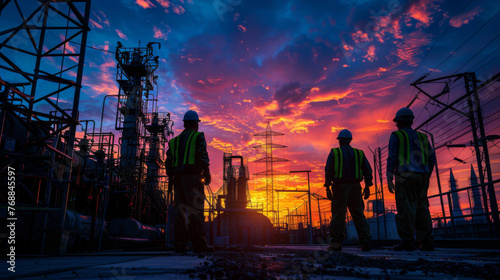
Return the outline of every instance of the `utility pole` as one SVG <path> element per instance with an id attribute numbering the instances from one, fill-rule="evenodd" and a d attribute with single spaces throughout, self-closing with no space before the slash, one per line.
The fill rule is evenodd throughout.
<path id="1" fill-rule="evenodd" d="M 381 148 L 379 147 L 377 148 L 378 154 L 378 169 L 380 181 L 381 189 L 381 193 L 382 205 L 384 212 L 383 218 L 384 226 L 385 239 L 387 240 L 388 238 L 387 232 L 387 228 L 386 215 L 384 198 L 383 187 L 382 165 L 381 152 Z"/>
<path id="2" fill-rule="evenodd" d="M 307 173 L 308 184 L 308 188 L 307 192 L 308 196 L 308 203 L 309 219 L 310 223 L 309 224 L 309 244 L 312 244 L 312 222 L 311 203 L 310 184 L 310 179 L 309 172 L 310 174 L 311 170 L 303 170 L 301 171 L 290 171 L 290 173 Z"/>
<path id="3" fill-rule="evenodd" d="M 485 185 L 485 175 L 487 180 L 487 191 L 489 198 L 494 230 L 494 237 L 500 238 L 500 224 L 498 206 L 494 188 L 487 141 L 491 139 L 486 136 L 484 126 L 481 106 L 478 91 L 492 83 L 497 81 L 500 77 L 500 72 L 478 86 L 475 73 L 468 72 L 427 80 L 420 79 L 410 85 L 412 85 L 436 104 L 440 105 L 441 109 L 419 125 L 416 130 L 420 129 L 446 111 L 451 110 L 455 112 L 459 115 L 469 119 L 471 124 L 471 129 L 473 140 L 471 143 L 475 149 L 476 158 L 479 174 L 481 184 Z M 427 83 L 435 83 L 453 79 L 454 81 L 464 78 L 466 94 L 447 104 L 438 99 L 440 97 L 450 92 L 448 85 L 439 93 L 433 96 L 423 90 L 421 85 Z M 453 107 L 463 100 L 467 100 L 468 113 Z M 441 146 L 454 147 L 464 147 L 467 145 L 456 145 L 446 144 Z M 483 191 L 483 197 L 486 202 L 487 198 Z M 417 97 L 408 105 L 408 108 Z M 488 205 L 485 204 L 486 213 Z M 441 203 L 443 208 L 443 201 Z"/>
<path id="4" fill-rule="evenodd" d="M 320 228 L 322 236 L 323 238 L 323 224 L 321 214 L 321 210 L 319 200 L 322 199 L 327 199 L 315 193 L 312 194 L 312 196 L 316 198 L 317 202 L 318 211 L 319 215 Z"/>
<path id="5" fill-rule="evenodd" d="M 469 109 L 469 115 L 471 123 L 475 149 L 481 183 L 482 185 L 484 182 L 484 174 L 485 172 L 489 183 L 487 187 L 487 191 L 490 199 L 490 203 L 496 238 L 500 238 L 500 225 L 498 208 L 494 186 L 491 182 L 493 181 L 491 170 L 491 166 L 484 126 L 482 113 L 477 88 L 477 81 L 474 73 L 465 73 L 464 76 L 466 92 L 467 92 L 467 101 Z"/>
<path id="6" fill-rule="evenodd" d="M 440 196 L 441 207 L 443 218 L 444 225 L 445 229 L 445 236 L 448 237 L 448 232 L 446 220 L 445 218 L 446 216 L 443 199 L 442 192 L 440 177 L 437 159 L 435 165 L 438 189 Z M 432 147 L 435 151 L 435 146 L 434 135 L 431 133 L 427 131 L 422 129 L 422 131 L 429 135 L 430 135 L 431 139 Z"/>

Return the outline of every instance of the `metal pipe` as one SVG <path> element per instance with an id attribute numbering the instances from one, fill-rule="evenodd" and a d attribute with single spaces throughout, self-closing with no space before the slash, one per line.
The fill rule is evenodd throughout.
<path id="1" fill-rule="evenodd" d="M 488 182 L 492 182 L 493 179 L 491 170 L 491 166 L 487 141 L 482 139 L 485 139 L 486 137 L 479 97 L 477 87 L 477 81 L 474 73 L 470 73 L 471 77 L 471 81 L 473 86 L 472 94 L 475 100 L 475 108 L 479 127 L 480 137 L 480 143 L 483 147 L 483 154 L 484 161 L 486 168 L 486 174 Z M 499 238 L 500 236 L 500 224 L 499 213 L 494 186 L 491 183 L 487 185 L 487 189 L 490 200 L 490 205 L 494 227 L 495 233 L 494 237 Z M 468 74 L 465 77 L 467 85 L 467 80 L 469 79 Z"/>
<path id="2" fill-rule="evenodd" d="M 118 97 L 120 95 L 106 95 L 103 100 L 103 104 L 102 108 L 101 117 L 100 127 L 99 134 L 99 142 L 101 145 L 100 149 L 102 149 L 102 138 L 101 140 L 102 134 L 103 117 L 104 112 L 105 102 L 106 98 L 112 96 Z"/>
<path id="3" fill-rule="evenodd" d="M 309 173 L 312 171 L 310 170 L 303 170 L 299 171 L 291 171 L 288 173 L 307 173 L 308 187 L 307 194 L 308 192 L 308 198 L 309 220 L 310 225 L 309 226 L 309 244 L 312 244 L 312 222 L 311 203 L 310 184 L 310 178 Z"/>
<path id="4" fill-rule="evenodd" d="M 481 156 L 484 150 L 484 146 L 482 144 L 484 140 L 480 141 L 479 138 L 480 138 L 477 134 L 478 126 L 476 119 L 479 123 L 479 114 L 477 119 L 475 115 L 475 110 L 480 111 L 479 100 L 474 93 L 477 93 L 475 74 L 470 77 L 465 74 L 464 78 L 467 100 L 468 107 L 472 133 L 478 169 L 479 177 L 481 184 L 485 183 L 484 172 L 483 165 Z M 490 226 L 490 237 L 493 237 L 491 221 L 488 218 L 487 220 Z M 483 197 L 486 203 L 487 199 L 487 195 L 483 191 Z M 485 212 L 488 212 L 488 205 L 489 204 L 485 203 Z M 497 214 L 495 219 L 493 215 L 494 222 L 499 219 Z M 470 87 L 470 82 L 473 82 L 472 91 Z M 490 193 L 490 203 L 492 198 Z M 489 169 L 490 165 L 485 168 Z M 483 151 L 481 151 L 481 147 L 483 147 Z M 480 126 L 481 126 L 482 122 L 478 125 Z M 496 205 L 496 198 L 494 202 Z M 498 205 L 497 207 L 496 211 L 498 211 Z M 492 213 L 494 210 L 492 208 Z M 494 197 L 494 190 L 493 195 Z"/>
<path id="5" fill-rule="evenodd" d="M 445 214 L 445 212 L 444 203 L 442 195 L 442 190 L 441 186 L 440 177 L 437 159 L 436 160 L 435 165 L 437 182 L 439 194 L 440 194 L 440 200 L 442 211 L 443 217 L 447 216 Z M 432 147 L 435 151 L 435 143 L 433 134 L 422 129 L 422 131 L 426 133 L 431 136 Z M 444 222 L 445 230 L 445 234 L 446 236 L 448 235 L 447 224 L 445 219 Z M 429 171 L 432 172 L 432 170 Z"/>
<path id="6" fill-rule="evenodd" d="M 382 148 L 378 147 L 378 151 L 379 169 L 379 173 L 381 189 L 381 193 L 383 204 L 383 209 L 384 213 L 383 217 L 384 227 L 385 238 L 386 240 L 388 239 L 387 228 L 386 212 L 384 195 L 383 188 L 383 183 L 382 168 L 381 153 L 381 149 Z"/>
<path id="7" fill-rule="evenodd" d="M 90 0 L 86 2 L 84 16 L 85 25 L 82 32 L 80 53 L 79 60 L 79 64 L 77 72 L 76 84 L 71 117 L 75 120 L 79 119 L 78 118 L 81 86 L 83 78 L 83 71 L 86 47 L 87 37 L 89 28 L 88 27 L 90 16 L 90 4 L 91 6 Z M 61 228 L 63 228 L 66 214 L 67 203 L 69 191 L 71 174 L 71 162 L 70 167 L 66 170 L 64 179 L 65 179 L 61 204 L 62 212 L 60 223 Z M 76 124 L 71 124 L 69 131 L 69 137 L 67 145 L 67 152 L 72 154 L 74 145 L 76 129 Z"/>

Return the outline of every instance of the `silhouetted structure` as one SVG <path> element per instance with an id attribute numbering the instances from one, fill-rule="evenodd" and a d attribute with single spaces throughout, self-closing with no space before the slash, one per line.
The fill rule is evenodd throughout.
<path id="1" fill-rule="evenodd" d="M 274 198 L 274 176 L 283 175 L 287 175 L 287 173 L 275 170 L 273 166 L 275 162 L 286 162 L 289 160 L 273 156 L 273 150 L 286 148 L 287 146 L 282 145 L 273 143 L 273 136 L 283 136 L 283 133 L 276 132 L 271 130 L 270 122 L 268 123 L 265 132 L 254 134 L 254 136 L 259 137 L 265 137 L 265 144 L 258 145 L 253 148 L 258 149 L 264 151 L 264 156 L 256 160 L 255 162 L 260 163 L 265 163 L 267 168 L 263 171 L 253 174 L 259 176 L 265 176 L 266 180 L 266 184 L 265 188 L 266 192 L 266 205 L 265 210 L 269 217 L 272 217 L 273 223 L 278 223 L 275 221 Z"/>
<path id="2" fill-rule="evenodd" d="M 209 222 L 209 235 L 213 236 L 213 242 L 216 244 L 235 245 L 233 244 L 248 245 L 263 245 L 272 243 L 273 226 L 270 220 L 262 214 L 262 209 L 256 208 L 247 208 L 250 204 L 250 194 L 248 188 L 249 173 L 247 164 L 242 156 L 233 156 L 231 152 L 225 152 L 223 160 L 224 165 L 224 178 L 223 186 L 215 193 L 216 199 L 216 206 L 215 210 L 217 214 L 211 226 Z M 233 165 L 233 160 L 239 160 L 239 165 Z"/>
<path id="3" fill-rule="evenodd" d="M 4 36 L 0 45 L 0 67 L 3 73 L 0 81 L 1 103 L 0 124 L 1 170 L 7 170 L 7 165 L 16 170 L 17 184 L 24 191 L 17 191 L 16 202 L 18 207 L 15 214 L 18 219 L 17 228 L 18 250 L 26 249 L 32 252 L 65 252 L 68 243 L 79 242 L 73 237 L 68 239 L 69 234 L 75 228 L 70 226 L 79 215 L 69 213 L 68 208 L 73 207 L 85 208 L 90 216 L 99 200 L 98 192 L 102 192 L 103 178 L 99 177 L 96 162 L 87 155 L 88 146 L 82 141 L 81 154 L 73 149 L 77 144 L 75 136 L 79 123 L 86 123 L 85 130 L 89 129 L 89 121 L 79 120 L 78 115 L 84 63 L 89 28 L 90 0 L 82 0 L 77 6 L 71 1 L 64 2 L 40 1 L 27 6 L 19 5 L 17 1 L 2 1 L 0 8 L 3 15 L 14 15 L 18 22 L 11 21 L 8 25 L 2 25 L 0 32 Z M 75 186 L 86 191 L 85 199 L 75 196 Z M 7 176 L 1 175 L 0 185 L 7 186 Z M 1 205 L 7 205 L 6 196 L 2 196 Z"/>
<path id="4" fill-rule="evenodd" d="M 459 217 L 459 218 L 454 219 L 455 224 L 456 223 L 461 223 L 465 222 L 465 219 L 461 216 L 463 216 L 462 210 L 460 204 L 460 200 L 458 190 L 457 192 L 458 187 L 457 182 L 455 178 L 451 169 L 450 168 L 450 173 L 449 186 L 450 190 L 452 193 L 451 195 L 452 199 L 451 204 L 452 202 L 452 216 Z"/>
<path id="5" fill-rule="evenodd" d="M 473 213 L 472 219 L 474 222 L 481 223 L 486 223 L 485 212 L 481 201 L 482 197 L 480 187 L 475 187 L 470 190 L 472 194 L 472 215 Z M 475 173 L 473 166 L 471 165 L 470 185 L 473 186 L 478 184 L 478 179 Z M 482 191 L 484 194 L 484 187 Z M 470 194 L 469 192 L 469 196 L 471 196 Z"/>

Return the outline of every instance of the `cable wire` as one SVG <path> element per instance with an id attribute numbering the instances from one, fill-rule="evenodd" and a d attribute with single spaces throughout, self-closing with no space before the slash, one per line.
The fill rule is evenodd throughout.
<path id="1" fill-rule="evenodd" d="M 443 60 L 435 67 L 430 71 L 432 72 L 437 69 L 454 54 L 468 42 L 494 18 L 500 13 L 500 11 L 499 11 L 488 20 L 478 29 L 468 38 L 458 47 L 452 52 Z"/>
<path id="2" fill-rule="evenodd" d="M 399 87 L 396 90 L 393 95 L 393 97 L 397 95 L 402 88 L 402 86 L 408 82 L 413 76 L 420 67 L 427 57 L 430 52 L 437 43 L 449 29 L 451 25 L 451 23 L 449 23 L 447 27 L 445 29 L 438 37 L 433 43 L 430 48 L 425 54 L 421 61 L 420 61 L 418 65 L 411 75 L 408 76 L 403 83 L 401 83 Z M 383 117 L 385 119 L 386 116 L 395 98 L 391 98 Z M 468 4 L 463 7 L 462 9 L 457 15 L 462 13 L 474 0 L 471 0 Z M 377 131 L 377 136 L 380 131 L 382 124 L 379 124 Z M 375 137 L 369 145 L 370 146 L 373 142 Z"/>

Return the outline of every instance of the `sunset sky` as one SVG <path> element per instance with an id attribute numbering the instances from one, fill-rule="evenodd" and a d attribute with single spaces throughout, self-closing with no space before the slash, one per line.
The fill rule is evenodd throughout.
<path id="1" fill-rule="evenodd" d="M 250 174 L 262 171 L 264 166 L 251 162 L 260 157 L 252 147 L 261 143 L 253 134 L 264 131 L 268 121 L 273 130 L 284 133 L 276 142 L 289 147 L 283 151 L 276 151 L 278 156 L 291 160 L 278 170 L 311 170 L 311 189 L 323 195 L 324 167 L 330 149 L 337 146 L 336 137 L 340 129 L 347 128 L 353 133 L 353 146 L 364 150 L 373 167 L 373 156 L 369 149 L 387 146 L 390 133 L 395 127 L 392 121 L 396 110 L 409 104 L 418 91 L 409 85 L 426 73 L 430 79 L 473 70 L 482 82 L 500 71 L 500 14 L 500 2 L 492 0 L 467 0 L 447 1 L 419 0 L 412 1 L 346 0 L 333 1 L 271 0 L 114 0 L 112 1 L 92 1 L 88 45 L 94 47 L 87 50 L 79 119 L 100 119 L 102 100 L 105 95 L 118 93 L 114 53 L 118 40 L 126 47 L 144 46 L 149 42 L 161 42 L 161 49 L 153 48 L 160 59 L 158 89 L 160 112 L 171 112 L 176 136 L 182 131 L 182 116 L 189 109 L 197 110 L 202 120 L 199 128 L 206 134 L 213 177 L 212 189 L 217 190 L 222 184 L 222 157 L 224 148 L 231 147 L 234 154 L 249 157 Z M 442 177 L 443 191 L 448 191 L 449 169 L 453 169 L 461 187 L 466 187 L 471 163 L 478 172 L 472 148 L 438 149 L 438 161 Z M 498 84 L 480 93 L 486 104 L 484 110 L 487 135 L 500 134 L 498 122 L 500 104 Z M 449 114 L 425 129 L 432 133 L 441 131 L 436 144 L 443 144 L 459 132 L 470 129 L 466 121 Z M 421 123 L 439 108 L 421 93 L 411 107 L 417 116 L 416 124 Z M 307 182 L 305 174 L 296 174 L 277 183 L 275 188 L 306 188 Z M 103 125 L 105 132 L 114 129 L 116 101 L 109 99 Z M 490 142 L 494 177 L 499 179 L 500 141 Z M 451 92 L 443 97 L 442 102 L 450 102 L 464 94 L 463 81 L 452 81 Z M 304 202 L 291 194 L 285 196 L 284 205 L 291 210 Z M 263 181 L 252 175 L 250 190 L 262 188 Z M 434 96 L 443 89 L 444 83 L 425 88 Z M 471 142 L 471 133 L 454 140 L 455 144 Z M 388 206 L 393 205 L 394 196 L 385 191 Z M 251 192 L 255 200 L 262 201 L 263 193 Z M 438 193 L 433 179 L 430 194 Z M 442 131 L 456 123 L 456 130 Z M 463 207 L 468 208 L 468 200 L 463 196 Z M 328 209 L 327 201 L 322 201 L 322 209 Z M 464 161 L 452 160 L 456 157 Z"/>

